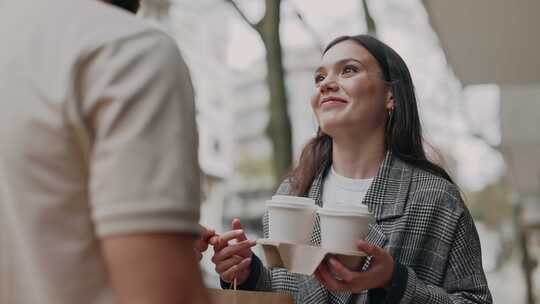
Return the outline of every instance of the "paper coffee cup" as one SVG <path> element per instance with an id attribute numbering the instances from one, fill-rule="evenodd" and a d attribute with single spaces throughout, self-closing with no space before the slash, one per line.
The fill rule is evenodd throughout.
<path id="1" fill-rule="evenodd" d="M 345 250 L 350 251 L 358 251 L 356 244 L 357 240 L 365 239 L 368 233 L 369 224 L 375 220 L 366 206 L 342 209 L 332 208 L 319 208 L 317 212 L 320 218 L 321 236 L 321 247 L 329 249 Z"/>
<path id="2" fill-rule="evenodd" d="M 266 202 L 266 207 L 268 211 L 269 221 L 269 238 L 276 241 L 282 242 L 302 244 L 310 244 L 311 234 L 316 210 L 316 206 L 314 200 L 305 197 L 301 197 L 281 195 L 275 195 L 271 200 Z"/>

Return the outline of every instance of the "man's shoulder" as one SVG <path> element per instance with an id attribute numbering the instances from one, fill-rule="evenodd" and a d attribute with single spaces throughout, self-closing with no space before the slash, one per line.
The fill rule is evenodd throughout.
<path id="1" fill-rule="evenodd" d="M 163 40 L 164 35 L 161 30 L 142 19 L 125 10 L 102 2 L 97 0 L 57 0 L 53 1 L 47 1 L 47 5 L 34 4 L 36 9 L 42 9 L 41 22 L 45 28 L 41 29 L 56 37 L 54 42 L 65 49 L 82 50 L 95 48 L 126 39 L 143 35 L 154 35 Z M 50 40 L 42 41 L 41 45 L 46 45 L 53 42 Z"/>
<path id="2" fill-rule="evenodd" d="M 105 44 L 111 42 L 146 33 L 151 33 L 160 36 L 161 31 L 147 22 L 127 11 L 95 0 L 87 1 L 59 0 L 64 3 L 72 1 L 75 2 L 69 7 L 72 12 L 71 18 L 72 18 L 70 26 L 74 26 L 74 31 L 79 32 L 81 36 L 81 42 L 91 44 Z"/>
<path id="3" fill-rule="evenodd" d="M 56 49 L 62 55 L 54 57 L 61 62 L 61 66 L 70 67 L 77 66 L 103 54 L 102 58 L 115 58 L 120 61 L 120 65 L 131 60 L 145 61 L 163 67 L 168 62 L 181 60 L 177 44 L 173 38 L 159 28 L 123 9 L 95 0 L 54 0 L 55 7 L 47 10 L 49 15 L 45 23 L 53 25 L 48 34 L 55 35 L 55 42 L 50 39 L 39 42 L 33 42 L 52 52 Z"/>

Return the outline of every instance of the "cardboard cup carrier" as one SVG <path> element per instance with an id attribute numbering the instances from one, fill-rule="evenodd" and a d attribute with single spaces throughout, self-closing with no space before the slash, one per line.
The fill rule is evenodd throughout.
<path id="1" fill-rule="evenodd" d="M 283 267 L 292 272 L 307 275 L 312 275 L 321 262 L 330 256 L 334 256 L 350 269 L 357 269 L 362 265 L 366 254 L 357 250 L 355 245 L 357 240 L 366 238 L 368 228 L 368 224 L 372 221 L 372 217 L 366 209 L 359 208 L 342 210 L 318 208 L 311 198 L 277 195 L 266 203 L 269 223 L 269 239 L 259 239 L 257 243 L 262 245 L 268 267 Z M 321 228 L 321 247 L 313 246 L 310 241 L 316 213 L 319 213 Z"/>

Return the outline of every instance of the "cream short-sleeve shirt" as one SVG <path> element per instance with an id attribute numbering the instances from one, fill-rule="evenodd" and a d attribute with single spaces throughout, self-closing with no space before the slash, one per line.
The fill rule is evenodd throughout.
<path id="1" fill-rule="evenodd" d="M 0 0 L 0 152 L 0 303 L 112 303 L 113 299 L 100 249 L 99 239 L 105 236 L 144 232 L 167 232 L 196 233 L 198 228 L 200 190 L 194 100 L 189 74 L 175 43 L 171 38 L 128 13 L 95 0 Z"/>

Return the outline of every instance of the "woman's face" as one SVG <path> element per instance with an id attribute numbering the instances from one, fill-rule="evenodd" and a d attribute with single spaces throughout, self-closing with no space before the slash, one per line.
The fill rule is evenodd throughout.
<path id="1" fill-rule="evenodd" d="M 346 40 L 335 45 L 324 54 L 320 66 L 316 71 L 314 76 L 315 90 L 311 100 L 311 104 L 319 124 L 323 132 L 333 137 L 341 132 L 357 132 L 361 134 L 378 130 L 383 132 L 387 118 L 387 112 L 394 105 L 389 89 L 382 80 L 382 73 L 375 58 L 362 46 L 351 40 Z"/>

